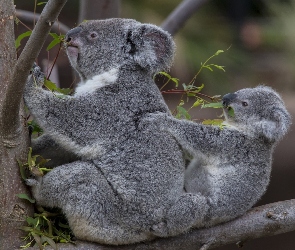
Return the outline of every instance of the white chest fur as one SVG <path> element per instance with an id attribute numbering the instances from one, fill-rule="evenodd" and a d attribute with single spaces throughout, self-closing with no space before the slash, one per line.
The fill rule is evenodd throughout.
<path id="1" fill-rule="evenodd" d="M 118 74 L 118 69 L 116 68 L 114 68 L 110 70 L 99 75 L 94 76 L 93 78 L 86 81 L 87 82 L 82 82 L 78 84 L 77 89 L 76 87 L 75 92 L 74 96 L 79 96 L 91 93 L 98 89 L 99 88 L 112 84 L 117 80 Z"/>

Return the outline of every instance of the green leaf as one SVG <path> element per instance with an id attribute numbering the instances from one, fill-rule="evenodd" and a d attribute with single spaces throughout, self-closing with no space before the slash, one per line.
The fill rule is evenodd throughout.
<path id="1" fill-rule="evenodd" d="M 27 165 L 31 167 L 31 163 L 32 159 L 31 161 L 32 153 L 32 147 L 29 147 L 28 158 L 27 163 L 29 164 Z"/>
<path id="2" fill-rule="evenodd" d="M 201 105 L 204 101 L 200 99 L 199 99 L 195 102 L 194 103 L 192 106 L 192 107 L 196 107 Z"/>
<path id="3" fill-rule="evenodd" d="M 218 126 L 222 129 L 225 125 L 223 124 L 223 120 L 221 119 L 214 119 L 212 120 L 205 120 L 201 123 L 204 125 L 211 125 Z"/>
<path id="4" fill-rule="evenodd" d="M 218 103 L 211 103 L 202 105 L 202 108 L 223 108 L 223 106 L 221 102 L 216 102 Z"/>
<path id="5" fill-rule="evenodd" d="M 211 65 L 215 67 L 218 69 L 222 70 L 224 73 L 225 71 L 224 67 L 226 66 L 222 66 L 213 64 Z"/>
<path id="6" fill-rule="evenodd" d="M 206 65 L 205 65 L 202 67 L 209 69 L 212 73 L 213 70 L 210 66 Z"/>
<path id="7" fill-rule="evenodd" d="M 28 31 L 26 32 L 25 32 L 19 35 L 15 41 L 15 45 L 16 49 L 21 45 L 22 38 L 23 39 L 26 37 L 30 36 L 32 32 L 33 31 Z"/>
<path id="8" fill-rule="evenodd" d="M 27 178 L 24 164 L 19 160 L 17 159 L 18 164 L 20 169 L 20 173 L 23 180 L 26 180 Z"/>
<path id="9" fill-rule="evenodd" d="M 230 108 L 229 107 L 228 114 L 230 117 L 234 117 L 235 116 L 234 111 L 234 109 Z"/>
<path id="10" fill-rule="evenodd" d="M 55 242 L 53 241 L 54 240 L 46 236 L 42 235 L 41 237 L 42 243 L 46 242 L 50 244 L 49 245 L 54 249 L 57 250 L 57 246 Z"/>
<path id="11" fill-rule="evenodd" d="M 156 73 L 162 75 L 163 75 L 170 79 L 172 78 L 171 75 L 170 75 L 167 73 L 163 71 Z"/>
<path id="12" fill-rule="evenodd" d="M 196 93 L 188 92 L 187 91 L 187 96 L 190 97 L 195 97 L 196 95 Z"/>
<path id="13" fill-rule="evenodd" d="M 53 92 L 57 92 L 63 95 L 67 95 L 71 93 L 72 91 L 71 89 L 67 88 L 58 88 L 55 83 L 52 82 L 48 80 L 45 80 L 44 85 L 47 89 Z"/>
<path id="14" fill-rule="evenodd" d="M 28 200 L 30 203 L 35 203 L 35 200 L 31 198 L 26 194 L 16 194 L 16 196 L 22 199 Z"/>
<path id="15" fill-rule="evenodd" d="M 62 94 L 65 95 L 69 95 L 72 91 L 72 89 L 68 88 L 57 88 L 57 91 Z"/>
<path id="16" fill-rule="evenodd" d="M 179 83 L 179 79 L 177 78 L 171 78 L 171 80 L 175 83 L 176 89 L 178 87 Z"/>
<path id="17" fill-rule="evenodd" d="M 43 249 L 41 240 L 40 236 L 32 232 L 32 237 L 33 235 L 34 239 L 39 247 L 39 249 Z"/>
<path id="18" fill-rule="evenodd" d="M 29 226 L 35 227 L 34 228 L 38 226 L 39 222 L 39 219 L 37 218 L 27 217 L 26 220 Z"/>
<path id="19" fill-rule="evenodd" d="M 70 228 L 69 225 L 65 224 L 64 224 L 59 221 L 58 226 L 62 228 L 69 229 Z"/>
<path id="20" fill-rule="evenodd" d="M 52 82 L 48 80 L 45 80 L 44 85 L 48 90 L 53 91 L 57 90 L 57 88 L 56 84 L 55 84 Z"/>
<path id="21" fill-rule="evenodd" d="M 39 6 L 45 4 L 47 4 L 47 2 L 40 2 L 36 4 Z"/>
<path id="22" fill-rule="evenodd" d="M 215 56 L 219 55 L 219 54 L 224 52 L 224 50 L 219 50 L 213 55 Z"/>
<path id="23" fill-rule="evenodd" d="M 47 46 L 46 50 L 48 51 L 58 44 L 60 44 L 61 40 L 60 42 L 60 39 L 55 39 Z"/>
<path id="24" fill-rule="evenodd" d="M 189 114 L 186 109 L 180 106 L 177 106 L 177 111 L 176 118 L 179 119 L 186 118 L 184 119 L 191 120 L 191 116 Z"/>
<path id="25" fill-rule="evenodd" d="M 31 126 L 33 130 L 32 129 L 32 133 L 43 133 L 43 129 L 33 120 L 29 121 L 28 122 L 28 126 Z"/>

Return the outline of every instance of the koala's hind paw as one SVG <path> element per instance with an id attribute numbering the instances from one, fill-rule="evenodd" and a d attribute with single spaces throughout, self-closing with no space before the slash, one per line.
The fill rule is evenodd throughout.
<path id="1" fill-rule="evenodd" d="M 26 179 L 25 181 L 26 185 L 30 186 L 34 187 L 32 186 L 37 186 L 39 183 L 39 181 L 35 179 Z"/>
<path id="2" fill-rule="evenodd" d="M 168 236 L 167 222 L 161 222 L 157 224 L 152 226 L 151 229 L 151 233 L 152 231 L 155 235 Z"/>

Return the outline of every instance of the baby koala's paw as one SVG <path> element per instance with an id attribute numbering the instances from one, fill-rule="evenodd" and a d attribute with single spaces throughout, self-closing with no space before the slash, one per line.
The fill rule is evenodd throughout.
<path id="1" fill-rule="evenodd" d="M 42 72 L 40 67 L 35 63 L 34 63 L 32 67 L 30 72 L 32 81 L 35 83 L 35 86 L 39 87 L 43 86 L 45 77 L 45 74 Z"/>
<path id="2" fill-rule="evenodd" d="M 31 187 L 38 186 L 39 185 L 39 181 L 35 179 L 26 179 L 25 181 L 26 185 L 31 186 Z"/>

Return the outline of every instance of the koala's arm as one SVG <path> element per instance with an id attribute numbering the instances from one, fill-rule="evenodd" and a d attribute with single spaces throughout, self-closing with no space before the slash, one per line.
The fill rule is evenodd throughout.
<path id="1" fill-rule="evenodd" d="M 93 116 L 91 112 L 97 112 L 92 108 L 91 110 L 90 98 L 85 98 L 81 100 L 82 97 L 65 96 L 61 98 L 49 91 L 42 89 L 42 85 L 44 81 L 44 76 L 39 67 L 34 67 L 32 76 L 29 76 L 24 93 L 24 100 L 31 113 L 39 125 L 43 128 L 46 133 L 50 135 L 50 139 L 45 135 L 45 140 L 49 139 L 49 143 L 44 143 L 42 138 L 41 140 L 36 142 L 34 146 L 37 152 L 46 150 L 50 146 L 51 149 L 56 147 L 56 143 L 65 150 L 72 154 L 71 159 L 74 154 L 81 153 L 80 156 L 84 153 L 81 151 L 81 147 L 85 146 L 90 139 L 88 138 L 94 138 L 92 131 L 88 126 L 97 117 Z M 87 122 L 86 119 L 92 120 Z"/>
<path id="2" fill-rule="evenodd" d="M 185 120 L 180 120 L 173 117 L 169 115 L 162 113 L 156 113 L 149 116 L 149 122 L 156 123 L 161 130 L 166 131 L 172 134 L 182 147 L 186 150 L 190 152 L 197 150 L 205 153 L 224 151 L 224 142 L 228 140 L 233 137 L 239 137 L 240 132 L 236 130 L 226 128 L 222 129 L 217 126 L 209 126 L 198 123 Z M 230 140 L 239 143 L 240 139 L 235 140 Z M 228 146 L 231 147 L 231 145 Z"/>

